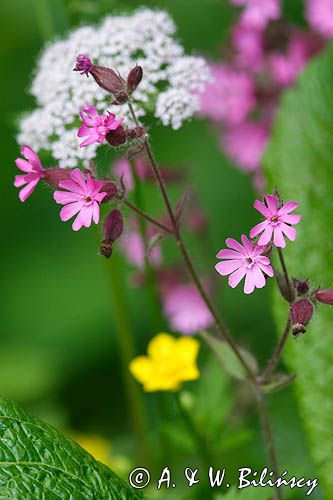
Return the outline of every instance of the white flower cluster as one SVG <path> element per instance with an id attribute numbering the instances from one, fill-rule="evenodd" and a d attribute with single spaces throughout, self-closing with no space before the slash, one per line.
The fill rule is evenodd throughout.
<path id="1" fill-rule="evenodd" d="M 94 64 L 113 68 L 125 77 L 137 63 L 143 67 L 143 79 L 135 93 L 133 106 L 139 118 L 151 112 L 165 125 L 171 125 L 174 129 L 179 128 L 184 120 L 192 116 L 199 108 L 197 93 L 203 90 L 205 83 L 211 78 L 208 67 L 203 57 L 185 56 L 183 48 L 174 40 L 175 26 L 169 15 L 161 10 L 140 9 L 130 16 L 106 17 L 99 27 L 82 27 L 70 33 L 67 39 L 57 41 L 47 46 L 39 61 L 30 92 L 36 99 L 38 106 L 36 110 L 22 118 L 18 140 L 20 144 L 26 143 L 36 150 L 44 149 L 51 152 L 54 159 L 63 167 L 74 167 L 81 161 L 85 162 L 95 156 L 98 144 L 83 148 L 78 147 L 77 129 L 80 123 L 78 112 L 84 105 L 93 104 L 100 112 L 113 111 L 117 117 L 125 116 L 127 125 L 131 125 L 131 119 L 126 105 L 120 106 L 110 106 L 110 95 L 98 86 L 93 78 L 73 72 L 77 55 L 84 54 L 91 58 Z"/>

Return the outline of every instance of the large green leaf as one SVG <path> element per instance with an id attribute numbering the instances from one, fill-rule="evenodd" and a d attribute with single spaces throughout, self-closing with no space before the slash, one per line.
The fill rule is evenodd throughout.
<path id="1" fill-rule="evenodd" d="M 264 159 L 265 170 L 269 181 L 270 188 L 276 185 L 286 200 L 293 199 L 299 202 L 299 212 L 303 217 L 298 229 L 298 237 L 295 243 L 289 243 L 286 252 L 286 259 L 292 275 L 297 277 L 310 278 L 314 286 L 333 287 L 333 48 L 331 45 L 324 53 L 310 64 L 295 87 L 284 96 L 278 115 L 272 138 Z M 308 435 L 310 449 L 321 476 L 321 484 L 330 496 L 333 490 L 333 455 L 332 450 L 333 428 L 333 312 L 331 308 L 321 305 L 308 329 L 307 333 L 295 340 L 289 339 L 285 354 L 285 359 L 292 372 L 297 374 L 295 385 L 302 415 Z M 278 327 L 281 332 L 287 313 L 287 306 L 275 296 L 275 311 Z"/>
<path id="2" fill-rule="evenodd" d="M 140 494 L 131 489 L 107 467 L 96 460 L 73 441 L 69 440 L 52 427 L 29 415 L 14 403 L 0 396 L 0 498 L 16 500 L 57 500 L 61 499 L 90 500 L 132 500 L 143 498 Z"/>

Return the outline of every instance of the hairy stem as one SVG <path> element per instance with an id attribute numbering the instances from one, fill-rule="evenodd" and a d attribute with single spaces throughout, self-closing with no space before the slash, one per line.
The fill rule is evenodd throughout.
<path id="1" fill-rule="evenodd" d="M 134 205 L 130 202 L 124 198 L 123 203 L 138 215 L 157 227 L 159 229 L 169 234 L 173 234 L 173 230 L 168 227 L 162 223 L 150 216 L 139 208 Z"/>
<path id="2" fill-rule="evenodd" d="M 266 369 L 265 369 L 261 378 L 261 383 L 263 384 L 268 383 L 271 375 L 273 371 L 277 365 L 280 359 L 290 331 L 290 318 L 288 314 L 287 322 L 283 334 L 280 339 L 272 356 L 267 365 Z"/>
<path id="3" fill-rule="evenodd" d="M 289 302 L 292 302 L 293 300 L 294 295 L 292 287 L 284 257 L 281 248 L 277 247 L 279 258 L 283 272 L 284 278 L 288 293 L 288 297 L 287 297 Z"/>

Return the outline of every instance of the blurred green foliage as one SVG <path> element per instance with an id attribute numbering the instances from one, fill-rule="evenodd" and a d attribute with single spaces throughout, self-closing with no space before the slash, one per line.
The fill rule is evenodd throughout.
<path id="1" fill-rule="evenodd" d="M 110 262 L 106 262 L 98 255 L 99 229 L 74 234 L 69 225 L 60 221 L 58 207 L 53 203 L 49 189 L 38 189 L 25 204 L 21 204 L 12 185 L 18 148 L 15 140 L 17 116 L 35 105 L 27 92 L 36 59 L 44 43 L 83 23 L 96 22 L 104 15 L 137 8 L 142 3 L 134 0 L 3 0 L 1 38 L 2 98 L 0 103 L 3 128 L 0 138 L 3 164 L 0 201 L 4 215 L 2 219 L 0 331 L 0 394 L 15 399 L 41 417 L 59 427 L 104 434 L 111 438 L 115 448 L 134 456 L 133 442 L 116 330 L 115 312 L 112 301 L 111 272 L 116 272 L 126 302 L 127 320 L 135 332 L 136 354 L 144 353 L 148 341 L 156 332 L 169 330 L 160 315 L 151 316 L 149 295 L 132 287 L 128 278 L 129 267 L 117 251 Z M 159 162 L 174 166 L 185 165 L 190 174 L 191 183 L 198 194 L 200 204 L 209 219 L 209 232 L 203 241 L 197 242 L 190 233 L 186 235 L 195 262 L 203 274 L 215 278 L 218 304 L 235 337 L 257 355 L 261 366 L 269 358 L 276 335 L 269 306 L 271 290 L 269 286 L 245 297 L 241 289 L 233 290 L 214 274 L 215 255 L 227 236 L 239 237 L 242 232 L 247 232 L 256 220 L 255 210 L 250 209 L 254 196 L 249 178 L 234 168 L 219 150 L 217 134 L 208 124 L 194 120 L 177 132 L 155 125 L 152 131 L 152 144 Z M 217 466 L 227 466 L 236 477 L 238 468 L 246 464 L 259 470 L 266 463 L 255 411 L 241 385 L 232 385 L 222 378 L 211 394 L 204 376 L 197 386 L 190 384 L 189 389 L 198 413 L 198 427 L 217 430 L 221 422 L 225 427 L 215 448 Z M 223 53 L 223 44 L 237 13 L 226 0 L 146 0 L 145 5 L 166 8 L 170 12 L 179 28 L 178 35 L 187 50 L 202 53 L 216 59 Z M 169 465 L 181 467 L 189 461 L 200 461 L 196 448 L 183 432 L 183 419 L 171 395 L 142 395 L 148 408 L 149 432 L 147 436 L 154 451 L 154 467 Z M 281 465 L 294 473 L 314 477 L 315 473 L 309 459 L 293 393 L 288 389 L 273 396 L 270 402 Z M 216 409 L 209 427 L 202 406 L 203 396 L 216 396 Z M 169 260 L 177 255 L 172 242 L 166 244 Z M 302 21 L 291 5 L 290 18 Z M 144 196 L 150 196 L 155 187 L 149 186 L 144 189 Z M 154 192 L 154 206 L 158 212 L 161 207 Z M 174 189 L 171 196 L 175 202 L 181 191 Z M 322 498 L 317 489 L 311 497 Z M 215 404 L 206 400 L 207 408 L 213 408 Z M 235 394 L 239 404 L 235 410 Z M 290 498 L 299 498 L 296 491 Z M 182 433 L 184 439 L 176 439 Z"/>

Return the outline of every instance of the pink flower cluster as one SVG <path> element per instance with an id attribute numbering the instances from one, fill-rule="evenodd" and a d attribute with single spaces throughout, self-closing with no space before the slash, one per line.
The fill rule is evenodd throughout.
<path id="1" fill-rule="evenodd" d="M 314 31 L 307 30 L 292 26 L 282 20 L 281 0 L 230 0 L 232 4 L 241 8 L 239 21 L 232 29 L 227 61 L 211 64 L 213 80 L 207 85 L 204 93 L 200 95 L 201 107 L 200 114 L 208 118 L 218 125 L 221 137 L 220 142 L 222 150 L 227 154 L 236 166 L 252 175 L 256 189 L 262 191 L 264 184 L 261 169 L 261 160 L 268 141 L 279 97 L 286 87 L 293 85 L 296 79 L 307 63 L 324 45 L 325 41 L 320 35 L 333 36 L 333 0 L 307 0 L 306 7 L 307 18 Z"/>
<path id="2" fill-rule="evenodd" d="M 291 214 L 298 206 L 297 202 L 292 201 L 282 204 L 277 196 L 265 195 L 263 204 L 259 199 L 255 201 L 254 208 L 264 216 L 265 220 L 250 230 L 250 237 L 254 238 L 261 235 L 257 241 L 250 241 L 247 236 L 242 235 L 242 244 L 231 238 L 226 239 L 227 249 L 223 249 L 215 256 L 223 261 L 216 264 L 215 268 L 220 275 L 225 276 L 229 275 L 228 283 L 233 289 L 237 286 L 245 276 L 244 292 L 248 294 L 252 293 L 255 288 L 261 288 L 265 286 L 266 282 L 266 277 L 272 277 L 274 273 L 268 255 L 271 250 L 270 246 L 272 242 L 276 248 L 283 248 L 286 246 L 285 237 L 292 241 L 296 239 L 297 231 L 291 226 L 296 224 L 300 221 L 301 216 L 297 214 Z"/>

